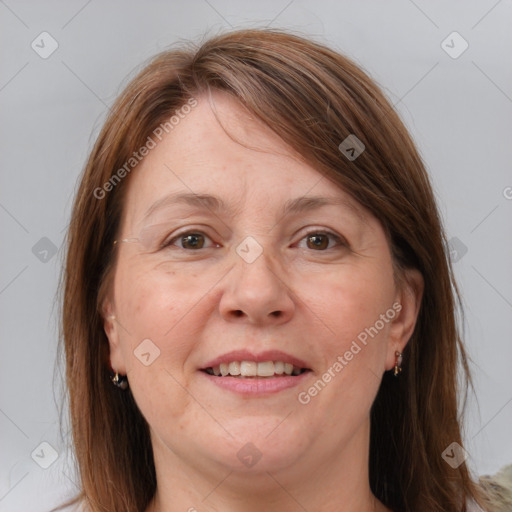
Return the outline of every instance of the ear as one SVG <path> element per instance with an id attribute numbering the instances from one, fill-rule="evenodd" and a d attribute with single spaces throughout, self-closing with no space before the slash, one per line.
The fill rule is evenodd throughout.
<path id="1" fill-rule="evenodd" d="M 117 321 L 113 304 L 111 300 L 108 298 L 104 300 L 101 308 L 103 321 L 103 325 L 109 344 L 111 366 L 113 370 L 122 374 L 126 375 L 126 369 L 120 345 L 120 333 L 119 324 Z"/>
<path id="2" fill-rule="evenodd" d="M 422 274 L 416 269 L 406 269 L 398 286 L 393 307 L 397 314 L 391 322 L 387 355 L 386 360 L 386 370 L 391 370 L 395 365 L 396 358 L 395 353 L 397 351 L 402 352 L 413 334 L 420 308 L 424 289 L 424 280 Z"/>

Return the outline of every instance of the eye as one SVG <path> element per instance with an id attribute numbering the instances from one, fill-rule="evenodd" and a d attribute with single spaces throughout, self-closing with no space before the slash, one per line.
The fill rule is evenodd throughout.
<path id="1" fill-rule="evenodd" d="M 335 246 L 347 246 L 346 242 L 339 236 L 335 234 L 330 232 L 320 231 L 311 231 L 300 241 L 306 240 L 306 247 L 318 251 L 324 251 L 327 249 L 331 249 Z"/>
<path id="2" fill-rule="evenodd" d="M 220 247 L 220 245 L 212 242 L 209 236 L 200 231 L 184 232 L 166 241 L 162 244 L 161 249 L 165 248 L 178 247 L 176 248 L 192 251 L 216 247 Z M 307 248 L 317 251 L 324 251 L 337 247 L 346 247 L 347 245 L 343 238 L 333 233 L 325 231 L 311 231 L 299 242 L 299 246 L 305 239 Z M 211 242 L 210 246 L 207 246 L 209 240 Z"/>
<path id="3" fill-rule="evenodd" d="M 211 240 L 208 236 L 201 232 L 186 232 L 178 235 L 162 244 L 162 248 L 167 248 L 174 245 L 179 244 L 177 248 L 191 250 L 196 250 L 210 247 L 205 247 L 206 240 Z M 216 248 L 220 245 L 215 244 Z"/>

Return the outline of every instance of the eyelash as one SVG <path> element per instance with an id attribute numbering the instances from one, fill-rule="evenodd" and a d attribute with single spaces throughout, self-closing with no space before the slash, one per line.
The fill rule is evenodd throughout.
<path id="1" fill-rule="evenodd" d="M 313 235 L 324 235 L 332 238 L 339 246 L 344 247 L 348 247 L 348 243 L 340 236 L 330 231 L 322 230 L 311 230 L 304 235 L 299 241 L 302 241 Z M 195 231 L 189 231 L 183 232 L 175 236 L 171 239 L 165 242 L 161 245 L 161 249 L 170 248 L 176 241 L 181 239 L 188 235 L 203 235 L 205 238 L 212 239 L 202 231 L 199 230 Z M 203 249 L 210 249 L 211 247 L 204 248 L 198 249 L 187 249 L 183 247 L 176 247 L 179 249 L 190 252 L 197 252 Z M 326 249 L 320 250 L 315 252 L 323 252 L 336 247 L 327 247 Z"/>

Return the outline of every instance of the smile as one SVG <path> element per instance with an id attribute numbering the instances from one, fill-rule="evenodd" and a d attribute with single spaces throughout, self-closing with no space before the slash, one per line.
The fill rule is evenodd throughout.
<path id="1" fill-rule="evenodd" d="M 221 377 L 230 376 L 240 378 L 270 378 L 292 376 L 298 376 L 309 369 L 304 368 L 300 368 L 291 364 L 280 361 L 267 361 L 263 362 L 247 361 L 234 361 L 227 363 L 222 363 L 216 366 L 207 368 L 203 370 L 210 375 Z"/>

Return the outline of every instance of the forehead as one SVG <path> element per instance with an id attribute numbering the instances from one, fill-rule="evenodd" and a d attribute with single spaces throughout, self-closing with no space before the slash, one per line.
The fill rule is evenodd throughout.
<path id="1" fill-rule="evenodd" d="M 226 93 L 216 92 L 210 96 L 204 95 L 198 98 L 198 104 L 157 144 L 134 170 L 130 178 L 124 211 L 126 221 L 133 227 L 159 205 L 171 205 L 176 196 L 185 196 L 204 195 L 215 196 L 222 201 L 206 199 L 204 204 L 239 213 L 242 207 L 249 202 L 257 209 L 264 211 L 291 207 L 293 201 L 302 196 L 324 197 L 339 201 L 361 217 L 366 217 L 363 207 L 341 189 L 303 161 L 282 139 L 259 120 L 255 118 Z"/>

